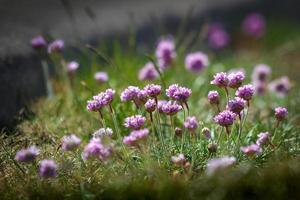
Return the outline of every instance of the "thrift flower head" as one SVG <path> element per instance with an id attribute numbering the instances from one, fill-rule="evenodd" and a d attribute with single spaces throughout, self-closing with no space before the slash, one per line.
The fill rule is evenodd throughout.
<path id="1" fill-rule="evenodd" d="M 228 79 L 229 81 L 228 86 L 232 88 L 237 88 L 241 86 L 243 81 L 245 78 L 245 76 L 243 72 L 239 71 L 237 72 L 231 73 L 228 75 Z"/>
<path id="2" fill-rule="evenodd" d="M 167 90 L 166 88 L 166 95 L 170 98 L 174 100 L 176 100 L 180 102 L 186 102 L 190 96 L 192 92 L 191 89 L 189 89 L 185 87 L 178 86 L 178 84 L 172 84 L 172 86 L 171 84 Z"/>
<path id="3" fill-rule="evenodd" d="M 231 157 L 226 156 L 219 158 L 215 158 L 208 161 L 207 166 L 207 167 L 206 171 L 207 175 L 212 175 L 216 172 L 220 170 L 222 170 L 234 165 L 236 163 L 236 159 L 235 157 Z"/>
<path id="4" fill-rule="evenodd" d="M 214 49 L 221 49 L 227 46 L 230 41 L 230 37 L 228 33 L 226 31 L 221 24 L 217 23 L 214 23 L 210 25 L 208 31 L 208 38 L 207 36 L 209 46 Z"/>
<path id="5" fill-rule="evenodd" d="M 259 38 L 263 36 L 265 32 L 265 20 L 263 16 L 261 14 L 257 13 L 254 13 L 247 15 L 242 24 L 242 28 L 243 32 L 249 36 L 256 38 Z"/>
<path id="6" fill-rule="evenodd" d="M 258 138 L 256 142 L 257 145 L 261 147 L 262 146 L 266 144 L 266 143 L 270 141 L 270 134 L 267 132 L 263 132 L 259 134 L 258 133 Z"/>
<path id="7" fill-rule="evenodd" d="M 259 64 L 255 66 L 252 74 L 252 81 L 255 82 L 255 81 L 266 82 L 269 77 L 270 77 L 271 73 L 271 68 L 267 65 L 263 64 Z"/>
<path id="8" fill-rule="evenodd" d="M 218 124 L 222 126 L 229 126 L 233 124 L 233 123 L 236 118 L 236 114 L 231 111 L 227 110 L 221 112 L 216 116 L 214 117 L 214 121 Z"/>
<path id="9" fill-rule="evenodd" d="M 129 136 L 125 136 L 123 140 L 123 143 L 130 146 L 134 146 L 138 144 L 137 143 L 141 141 L 146 139 L 148 137 L 149 131 L 148 129 L 142 129 L 138 130 L 135 130 L 131 132 Z"/>
<path id="10" fill-rule="evenodd" d="M 185 65 L 186 69 L 190 70 L 192 72 L 200 72 L 209 65 L 209 63 L 207 55 L 201 52 L 194 52 L 196 53 L 191 53 L 186 56 L 185 61 Z"/>
<path id="11" fill-rule="evenodd" d="M 147 112 L 152 113 L 156 108 L 156 103 L 154 99 L 150 99 L 145 103 L 145 107 L 147 111 Z"/>
<path id="12" fill-rule="evenodd" d="M 236 114 L 240 114 L 240 113 L 244 108 L 246 104 L 246 101 L 243 99 L 239 97 L 235 97 L 234 99 L 230 100 L 229 101 L 227 107 L 227 109 L 231 111 Z"/>
<path id="13" fill-rule="evenodd" d="M 41 49 L 42 48 L 46 47 L 47 43 L 43 36 L 36 36 L 38 37 L 34 37 L 31 41 L 31 44 L 32 48 L 36 49 L 37 50 Z"/>
<path id="14" fill-rule="evenodd" d="M 72 61 L 68 63 L 67 64 L 67 69 L 68 73 L 73 74 L 76 72 L 79 67 L 79 63 L 76 62 L 76 61 Z"/>
<path id="15" fill-rule="evenodd" d="M 48 45 L 48 53 L 50 53 L 50 54 L 55 52 L 59 52 L 63 50 L 64 46 L 64 41 L 60 39 L 56 39 L 58 40 L 55 40 L 51 43 Z"/>
<path id="16" fill-rule="evenodd" d="M 211 105 L 212 104 L 219 104 L 220 102 L 220 97 L 218 92 L 216 91 L 209 91 L 208 95 L 208 99 Z"/>
<path id="17" fill-rule="evenodd" d="M 172 163 L 178 166 L 182 166 L 186 163 L 186 159 L 184 155 L 184 154 L 181 153 L 176 156 L 172 156 L 171 159 Z"/>
<path id="18" fill-rule="evenodd" d="M 211 132 L 209 128 L 205 127 L 201 130 L 201 131 L 206 138 L 207 139 L 211 139 L 212 137 L 211 136 Z"/>
<path id="19" fill-rule="evenodd" d="M 62 149 L 66 151 L 72 151 L 76 149 L 81 143 L 81 139 L 75 135 L 74 134 L 70 134 L 72 135 L 64 136 L 62 139 Z"/>
<path id="20" fill-rule="evenodd" d="M 291 83 L 288 77 L 287 76 L 283 76 L 285 77 L 282 77 L 276 80 L 272 81 L 269 85 L 269 89 L 274 92 L 278 94 L 279 96 L 283 97 L 287 95 L 291 88 Z"/>
<path id="21" fill-rule="evenodd" d="M 144 90 L 148 96 L 155 98 L 156 97 L 161 93 L 161 87 L 160 85 L 150 84 L 148 86 L 147 84 L 144 88 Z"/>
<path id="22" fill-rule="evenodd" d="M 265 82 L 259 81 L 256 81 L 252 82 L 252 83 L 255 89 L 255 93 L 259 95 L 264 95 L 266 93 L 267 89 L 267 84 Z"/>
<path id="23" fill-rule="evenodd" d="M 107 89 L 106 91 L 102 92 L 97 95 L 93 97 L 93 100 L 89 100 L 87 103 L 87 110 L 92 111 L 100 111 L 101 108 L 107 105 L 111 104 L 111 103 L 113 100 L 115 94 L 115 90 L 111 89 Z"/>
<path id="24" fill-rule="evenodd" d="M 162 106 L 168 102 L 169 101 L 163 100 L 158 100 L 157 107 L 157 108 L 160 113 L 163 113 L 162 107 L 164 107 Z"/>
<path id="25" fill-rule="evenodd" d="M 279 107 L 275 108 L 275 117 L 278 121 L 282 121 L 287 118 L 288 114 L 288 112 L 286 108 L 282 107 Z"/>
<path id="26" fill-rule="evenodd" d="M 184 127 L 190 131 L 192 131 L 192 132 L 196 130 L 198 126 L 198 122 L 195 116 L 190 116 L 188 117 L 187 117 L 184 123 Z"/>
<path id="27" fill-rule="evenodd" d="M 165 39 L 160 40 L 157 46 L 155 54 L 158 61 L 158 64 L 161 69 L 164 69 L 170 65 L 176 57 L 175 45 L 173 39 L 169 38 Z"/>
<path id="28" fill-rule="evenodd" d="M 211 82 L 211 84 L 213 84 L 219 87 L 226 87 L 228 86 L 229 80 L 226 73 L 225 72 L 221 72 L 219 73 L 218 73 L 214 75 L 214 79 Z"/>
<path id="29" fill-rule="evenodd" d="M 110 128 L 100 128 L 100 129 L 94 132 L 93 134 L 93 138 L 101 138 L 105 136 L 111 137 L 113 134 L 113 130 Z"/>
<path id="30" fill-rule="evenodd" d="M 237 96 L 244 99 L 245 100 L 249 101 L 252 97 L 255 91 L 255 89 L 251 84 L 247 84 L 249 85 L 246 85 L 239 87 L 237 91 L 236 92 L 236 96 Z"/>
<path id="31" fill-rule="evenodd" d="M 108 74 L 105 72 L 97 72 L 94 74 L 94 78 L 98 83 L 102 84 L 101 83 L 107 82 L 109 78 L 108 79 Z"/>
<path id="32" fill-rule="evenodd" d="M 21 149 L 23 150 L 18 151 L 15 157 L 15 160 L 19 162 L 26 163 L 27 163 L 31 162 L 35 160 L 39 153 L 39 151 L 37 147 L 33 145 L 26 149 Z"/>
<path id="33" fill-rule="evenodd" d="M 182 111 L 182 106 L 178 104 L 175 102 L 170 101 L 162 105 L 162 109 L 163 113 L 165 113 L 167 115 L 173 115 L 180 111 L 181 109 Z"/>
<path id="34" fill-rule="evenodd" d="M 146 120 L 146 118 L 140 115 L 133 115 L 135 116 L 127 117 L 125 120 L 124 126 L 128 128 L 134 129 L 137 130 L 141 128 L 144 124 Z"/>
<path id="35" fill-rule="evenodd" d="M 56 163 L 52 160 L 42 160 L 40 163 L 39 169 L 39 173 L 41 177 L 46 178 L 56 177 L 57 175 L 57 167 Z"/>
<path id="36" fill-rule="evenodd" d="M 139 72 L 138 76 L 139 80 L 143 81 L 148 80 L 155 80 L 159 75 L 155 68 L 153 63 L 152 62 L 148 62 Z"/>
<path id="37" fill-rule="evenodd" d="M 140 94 L 140 89 L 138 87 L 132 86 L 130 86 L 124 90 L 121 94 L 121 101 L 123 102 L 128 101 L 132 101 L 137 99 L 138 97 L 139 92 Z"/>
<path id="38" fill-rule="evenodd" d="M 257 155 L 263 152 L 262 151 L 262 150 L 260 146 L 256 144 L 251 144 L 251 145 L 243 147 L 241 147 L 241 151 L 245 154 L 249 156 L 253 156 L 254 154 L 258 154 Z"/>
<path id="39" fill-rule="evenodd" d="M 111 147 L 107 147 L 103 145 L 100 138 L 92 138 L 89 143 L 85 146 L 82 157 L 83 157 L 84 160 L 86 160 L 90 158 L 95 158 L 99 159 L 103 161 L 107 160 L 110 155 L 111 155 L 112 151 Z"/>
<path id="40" fill-rule="evenodd" d="M 89 111 L 93 111 L 95 112 L 100 111 L 100 110 L 103 106 L 101 103 L 96 100 L 88 100 L 87 103 L 87 110 Z"/>

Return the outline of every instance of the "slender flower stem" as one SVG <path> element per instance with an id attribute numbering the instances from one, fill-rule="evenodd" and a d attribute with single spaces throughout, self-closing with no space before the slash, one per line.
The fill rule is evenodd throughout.
<path id="1" fill-rule="evenodd" d="M 100 109 L 98 112 L 99 112 L 101 122 L 103 127 L 106 128 L 106 126 L 104 118 L 102 113 Z"/>
<path id="2" fill-rule="evenodd" d="M 226 105 L 228 104 L 229 100 L 229 93 L 227 87 L 224 87 L 226 95 L 227 102 Z"/>
<path id="3" fill-rule="evenodd" d="M 274 134 L 271 141 L 272 145 L 273 143 L 273 142 L 275 139 L 277 135 L 277 132 L 279 131 L 277 131 L 279 127 L 280 121 L 277 120 L 274 130 Z"/>
<path id="4" fill-rule="evenodd" d="M 53 97 L 53 90 L 49 75 L 49 69 L 48 65 L 46 61 L 42 60 L 41 62 L 43 71 L 43 75 L 45 80 L 46 89 L 47 93 L 47 97 L 49 98 Z"/>
<path id="5" fill-rule="evenodd" d="M 115 113 L 110 103 L 109 105 L 110 113 L 113 121 L 116 132 L 119 138 L 121 138 L 122 137 L 120 132 L 119 127 L 117 122 Z"/>

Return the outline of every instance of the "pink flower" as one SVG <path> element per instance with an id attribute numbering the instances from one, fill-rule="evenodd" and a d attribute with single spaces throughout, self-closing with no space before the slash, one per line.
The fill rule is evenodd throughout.
<path id="1" fill-rule="evenodd" d="M 255 66 L 252 74 L 252 82 L 256 82 L 257 81 L 261 82 L 265 82 L 267 81 L 271 74 L 271 69 L 268 65 L 264 64 L 259 64 Z"/>
<path id="2" fill-rule="evenodd" d="M 279 107 L 275 108 L 275 117 L 278 121 L 282 121 L 287 118 L 288 114 L 288 112 L 286 108 L 282 107 Z"/>
<path id="3" fill-rule="evenodd" d="M 219 158 L 215 158 L 208 161 L 207 166 L 207 167 L 206 171 L 207 175 L 212 175 L 218 171 L 221 170 L 225 169 L 232 166 L 236 163 L 236 159 L 235 157 L 231 157 L 226 156 Z"/>
<path id="4" fill-rule="evenodd" d="M 262 150 L 260 146 L 256 144 L 251 144 L 251 145 L 243 147 L 241 147 L 241 151 L 245 154 L 249 156 L 253 156 L 254 154 L 258 154 L 257 155 L 263 152 L 262 151 Z"/>
<path id="5" fill-rule="evenodd" d="M 172 163 L 178 166 L 182 166 L 186 163 L 186 159 L 184 155 L 184 154 L 181 153 L 176 156 L 172 156 L 171 159 Z"/>
<path id="6" fill-rule="evenodd" d="M 129 136 L 125 136 L 123 140 L 123 143 L 130 146 L 136 146 L 138 142 L 139 142 L 146 139 L 147 138 L 149 134 L 149 130 L 147 129 L 142 129 L 138 130 L 135 130 L 131 132 Z"/>
<path id="7" fill-rule="evenodd" d="M 76 61 L 72 61 L 68 63 L 67 64 L 67 70 L 69 74 L 74 74 L 77 70 L 79 67 L 79 63 L 76 62 Z"/>
<path id="8" fill-rule="evenodd" d="M 212 104 L 219 104 L 220 102 L 220 97 L 218 92 L 216 91 L 209 91 L 208 95 L 208 99 L 211 105 Z"/>
<path id="9" fill-rule="evenodd" d="M 148 96 L 155 98 L 159 95 L 160 95 L 161 91 L 161 87 L 160 85 L 150 84 L 148 86 L 147 84 L 144 88 L 144 90 Z"/>
<path id="10" fill-rule="evenodd" d="M 240 114 L 242 110 L 243 110 L 246 105 L 246 101 L 243 99 L 239 97 L 235 97 L 235 99 L 229 100 L 227 107 L 227 109 L 235 113 L 236 114 Z"/>
<path id="11" fill-rule="evenodd" d="M 32 48 L 37 49 L 35 50 L 39 50 L 45 47 L 46 47 L 47 43 L 43 36 L 38 36 L 34 37 L 31 41 L 31 44 Z"/>
<path id="12" fill-rule="evenodd" d="M 229 126 L 233 124 L 235 120 L 237 115 L 234 113 L 228 110 L 227 110 L 220 112 L 218 115 L 214 117 L 214 121 L 221 126 Z"/>
<path id="13" fill-rule="evenodd" d="M 164 69 L 168 67 L 173 61 L 176 57 L 175 45 L 173 39 L 169 38 L 165 38 L 160 40 L 157 46 L 155 54 L 158 61 L 158 66 L 162 69 Z"/>
<path id="14" fill-rule="evenodd" d="M 94 75 L 94 79 L 100 84 L 101 84 L 108 81 L 109 77 L 108 79 L 108 74 L 105 72 L 96 72 Z"/>
<path id="15" fill-rule="evenodd" d="M 40 163 L 39 169 L 39 173 L 41 177 L 46 178 L 56 177 L 57 175 L 57 166 L 55 162 L 56 161 L 50 160 L 42 160 Z"/>
<path id="16" fill-rule="evenodd" d="M 283 97 L 287 95 L 291 88 L 291 83 L 288 77 L 287 76 L 283 76 L 285 77 L 282 77 L 273 81 L 269 84 L 269 89 L 274 92 L 278 94 L 278 96 Z"/>
<path id="17" fill-rule="evenodd" d="M 258 138 L 256 142 L 256 144 L 260 146 L 261 147 L 266 144 L 266 143 L 270 141 L 270 134 L 267 132 L 263 132 L 259 134 L 258 133 Z"/>
<path id="18" fill-rule="evenodd" d="M 153 63 L 149 62 L 141 69 L 140 70 L 138 76 L 139 80 L 143 81 L 148 80 L 155 80 L 159 75 L 155 68 Z"/>
<path id="19" fill-rule="evenodd" d="M 156 108 L 156 103 L 154 99 L 150 99 L 145 103 L 145 107 L 147 112 L 152 113 Z"/>
<path id="20" fill-rule="evenodd" d="M 182 87 L 177 84 L 171 84 L 167 90 L 166 88 L 166 95 L 170 98 L 177 101 L 182 102 L 186 102 L 190 96 L 192 92 L 191 89 L 184 87 Z"/>
<path id="21" fill-rule="evenodd" d="M 66 151 L 72 151 L 76 149 L 81 143 L 81 139 L 75 135 L 73 134 L 65 136 L 62 139 L 62 149 Z"/>
<path id="22" fill-rule="evenodd" d="M 246 85 L 239 87 L 237 91 L 236 92 L 236 96 L 237 96 L 244 99 L 245 100 L 249 101 L 249 99 L 250 101 L 255 91 L 254 87 L 250 84 L 249 84 L 247 85 Z"/>
<path id="23" fill-rule="evenodd" d="M 214 79 L 211 82 L 211 84 L 213 84 L 219 87 L 227 87 L 229 82 L 229 80 L 227 74 L 225 72 L 221 72 L 219 73 L 218 73 L 214 75 Z"/>
<path id="24" fill-rule="evenodd" d="M 86 160 L 93 157 L 101 160 L 104 161 L 108 159 L 112 153 L 112 148 L 109 146 L 104 146 L 102 143 L 100 138 L 92 138 L 89 143 L 84 148 L 82 156 L 84 160 Z"/>
<path id="25" fill-rule="evenodd" d="M 146 120 L 146 118 L 140 115 L 133 115 L 135 116 L 127 117 L 125 120 L 124 126 L 128 128 L 130 128 L 136 130 L 140 129 L 144 124 Z"/>
<path id="26" fill-rule="evenodd" d="M 56 39 L 58 40 L 55 40 L 51 43 L 48 45 L 48 53 L 50 54 L 56 52 L 61 52 L 63 50 L 64 46 L 64 41 L 60 39 Z"/>
<path id="27" fill-rule="evenodd" d="M 178 103 L 170 101 L 162 105 L 162 109 L 163 113 L 165 113 L 167 115 L 173 115 L 180 111 L 181 109 L 182 111 L 182 106 L 177 104 Z"/>
<path id="28" fill-rule="evenodd" d="M 212 137 L 211 136 L 211 132 L 209 128 L 205 127 L 201 130 L 201 131 L 206 138 L 207 139 L 211 139 Z"/>
<path id="29" fill-rule="evenodd" d="M 15 157 L 15 160 L 19 162 L 26 163 L 27 163 L 31 162 L 35 160 L 39 153 L 39 149 L 34 145 L 26 149 L 21 149 L 23 150 L 18 151 Z"/>
<path id="30" fill-rule="evenodd" d="M 185 65 L 186 69 L 190 70 L 192 72 L 200 72 L 209 65 L 209 61 L 207 55 L 201 52 L 194 52 L 196 53 L 191 53 L 186 56 L 185 61 Z"/>
<path id="31" fill-rule="evenodd" d="M 243 81 L 245 78 L 245 76 L 243 72 L 239 71 L 238 72 L 234 72 L 229 74 L 228 77 L 229 82 L 228 85 L 231 88 L 237 88 L 241 86 Z"/>
<path id="32" fill-rule="evenodd" d="M 227 46 L 230 41 L 230 37 L 228 33 L 223 27 L 221 24 L 217 23 L 214 23 L 210 25 L 208 31 L 208 38 L 207 36 L 209 46 L 214 49 L 221 49 Z"/>
<path id="33" fill-rule="evenodd" d="M 197 129 L 198 125 L 198 122 L 195 116 L 188 116 L 185 121 L 184 123 L 184 127 L 190 131 L 193 132 Z"/>
<path id="34" fill-rule="evenodd" d="M 243 32 L 249 36 L 256 38 L 259 38 L 263 36 L 264 35 L 266 26 L 264 16 L 258 13 L 254 13 L 247 15 L 242 24 L 242 28 Z"/>

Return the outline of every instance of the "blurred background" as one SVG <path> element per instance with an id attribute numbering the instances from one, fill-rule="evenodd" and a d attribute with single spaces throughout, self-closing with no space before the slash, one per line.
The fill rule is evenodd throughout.
<path id="1" fill-rule="evenodd" d="M 259 13 L 267 20 L 267 26 L 277 26 L 269 40 L 276 40 L 276 37 L 289 36 L 289 30 L 285 28 L 292 26 L 296 29 L 300 28 L 300 1 L 294 0 L 186 0 L 86 0 L 28 0 L 24 1 L 16 0 L 0 0 L 0 95 L 0 127 L 13 128 L 29 104 L 33 100 L 46 94 L 40 59 L 31 47 L 30 40 L 34 37 L 41 34 L 53 38 L 60 38 L 64 40 L 68 49 L 82 48 L 87 44 L 99 45 L 111 42 L 118 38 L 121 42 L 131 36 L 138 52 L 145 53 L 152 49 L 161 35 L 177 35 L 179 39 L 191 36 L 190 33 L 199 33 L 200 37 L 203 30 L 213 23 L 217 23 L 233 37 L 241 38 L 238 40 L 232 40 L 227 49 L 242 49 L 246 45 L 241 43 L 244 37 L 240 35 L 241 23 L 246 16 L 252 13 Z M 300 72 L 299 64 L 294 64 L 294 69 L 290 73 L 292 79 L 298 80 L 298 74 L 292 72 Z M 300 57 L 298 45 L 293 53 L 292 57 Z M 293 51 L 294 44 L 299 44 L 299 40 L 291 38 Z M 210 44 L 216 50 L 222 43 Z M 251 48 L 253 40 L 249 40 L 246 46 Z"/>

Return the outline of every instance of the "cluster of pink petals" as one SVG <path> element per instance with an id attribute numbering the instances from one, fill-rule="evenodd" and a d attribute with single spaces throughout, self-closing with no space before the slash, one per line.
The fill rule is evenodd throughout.
<path id="1" fill-rule="evenodd" d="M 211 84 L 215 85 L 219 87 L 227 87 L 229 83 L 229 80 L 227 74 L 224 72 L 219 72 L 221 73 L 216 73 L 214 76 L 213 81 L 212 79 Z"/>
<path id="2" fill-rule="evenodd" d="M 66 151 L 72 151 L 79 147 L 79 146 L 81 143 L 81 139 L 75 135 L 73 134 L 65 136 L 62 139 L 62 149 Z"/>
<path id="3" fill-rule="evenodd" d="M 155 98 L 159 95 L 161 94 L 161 87 L 162 86 L 153 84 L 149 84 L 145 86 L 144 89 L 144 90 L 149 97 L 151 97 Z"/>
<path id="4" fill-rule="evenodd" d="M 176 156 L 172 156 L 171 159 L 172 163 L 178 166 L 182 166 L 186 163 L 186 159 L 184 155 L 184 154 L 181 153 Z"/>
<path id="5" fill-rule="evenodd" d="M 270 142 L 270 134 L 267 132 L 263 132 L 259 134 L 258 133 L 258 138 L 256 142 L 257 145 L 261 147 L 267 143 Z"/>
<path id="6" fill-rule="evenodd" d="M 235 98 L 228 101 L 227 108 L 229 110 L 236 114 L 240 114 L 240 112 L 244 109 L 246 105 L 246 101 L 243 99 L 239 97 L 235 97 Z"/>
<path id="7" fill-rule="evenodd" d="M 148 129 L 141 129 L 139 130 L 135 130 L 130 133 L 130 135 L 124 137 L 123 142 L 125 144 L 131 146 L 136 146 L 138 142 L 139 142 L 146 139 L 148 137 L 149 131 Z"/>
<path id="8" fill-rule="evenodd" d="M 247 101 L 251 100 L 253 95 L 254 95 L 255 89 L 253 86 L 254 85 L 249 84 L 247 85 L 245 85 L 238 88 L 236 92 L 236 96 L 241 98 Z"/>
<path id="9" fill-rule="evenodd" d="M 245 77 L 244 73 L 241 71 L 236 71 L 238 72 L 233 72 L 228 75 L 228 81 L 229 79 L 228 86 L 231 88 L 237 88 L 241 86 Z"/>
<path id="10" fill-rule="evenodd" d="M 140 69 L 138 76 L 139 80 L 143 81 L 148 80 L 155 80 L 159 75 L 159 74 L 155 68 L 154 64 L 152 62 L 148 62 L 142 69 Z"/>
<path id="11" fill-rule="evenodd" d="M 48 53 L 52 54 L 50 53 L 61 52 L 63 50 L 64 46 L 64 41 L 60 39 L 56 39 L 58 40 L 55 40 L 48 45 Z"/>
<path id="12" fill-rule="evenodd" d="M 37 36 L 33 38 L 32 37 L 31 44 L 32 48 L 36 49 L 38 50 L 43 48 L 47 46 L 47 42 L 44 38 L 43 36 Z"/>
<path id="13" fill-rule="evenodd" d="M 125 120 L 124 126 L 128 128 L 130 128 L 136 130 L 140 129 L 144 124 L 146 120 L 146 118 L 140 115 L 133 115 L 135 116 L 127 117 Z"/>
<path id="14" fill-rule="evenodd" d="M 275 117 L 278 121 L 282 121 L 287 118 L 288 114 L 288 112 L 286 108 L 282 107 L 279 107 L 275 108 Z"/>
<path id="15" fill-rule="evenodd" d="M 158 66 L 162 69 L 164 69 L 171 65 L 173 61 L 176 57 L 175 44 L 173 39 L 169 38 L 165 38 L 160 40 L 157 46 L 155 54 L 158 62 Z"/>
<path id="16" fill-rule="evenodd" d="M 257 155 L 262 153 L 262 149 L 261 146 L 260 146 L 256 144 L 251 144 L 251 145 L 243 147 L 241 147 L 241 151 L 248 156 L 252 156 L 256 154 Z"/>
<path id="17" fill-rule="evenodd" d="M 96 158 L 101 160 L 104 161 L 108 159 L 112 153 L 112 149 L 111 146 L 106 146 L 103 144 L 102 143 L 100 138 L 92 138 L 88 144 L 84 148 L 82 156 L 84 160 L 88 160 L 90 158 Z"/>
<path id="18" fill-rule="evenodd" d="M 208 29 L 208 35 L 207 37 L 209 46 L 214 49 L 221 49 L 227 46 L 230 41 L 230 37 L 228 33 L 223 27 L 220 23 L 214 23 L 210 25 Z"/>
<path id="19" fill-rule="evenodd" d="M 25 149 L 20 149 L 22 150 L 18 151 L 15 157 L 15 160 L 19 162 L 26 163 L 27 163 L 31 162 L 35 160 L 39 153 L 39 149 L 34 145 L 32 146 L 31 146 Z"/>
<path id="20" fill-rule="evenodd" d="M 222 170 L 234 165 L 236 163 L 236 159 L 235 157 L 231 157 L 226 156 L 219 158 L 215 158 L 208 161 L 207 166 L 207 167 L 206 171 L 207 175 L 212 175 L 217 172 L 217 171 Z"/>
<path id="21" fill-rule="evenodd" d="M 40 162 L 39 169 L 39 173 L 41 177 L 46 178 L 52 178 L 57 176 L 57 168 L 58 168 L 56 163 L 54 162 L 56 161 L 50 160 L 43 160 Z"/>
<path id="22" fill-rule="evenodd" d="M 207 55 L 201 52 L 195 52 L 187 55 L 185 59 L 185 65 L 186 69 L 190 70 L 192 72 L 200 72 L 204 69 L 209 65 L 209 61 Z"/>
<path id="23" fill-rule="evenodd" d="M 202 134 L 207 138 L 205 139 L 211 139 L 212 137 L 211 136 L 211 132 L 209 128 L 205 127 L 201 130 Z"/>
<path id="24" fill-rule="evenodd" d="M 237 115 L 231 111 L 227 110 L 225 110 L 221 112 L 216 116 L 214 117 L 214 121 L 221 126 L 225 126 L 224 127 L 232 125 L 235 120 Z"/>
<path id="25" fill-rule="evenodd" d="M 144 106 L 145 106 L 146 111 L 150 113 L 152 113 L 156 108 L 156 101 L 154 99 L 151 99 L 147 100 L 147 101 Z"/>
<path id="26" fill-rule="evenodd" d="M 108 81 L 109 78 L 107 73 L 105 72 L 96 72 L 94 75 L 94 79 L 100 84 L 101 84 Z"/>
<path id="27" fill-rule="evenodd" d="M 107 105 L 110 105 L 113 100 L 115 94 L 115 90 L 111 89 L 107 89 L 106 91 L 102 92 L 95 96 L 93 96 L 93 99 L 88 101 L 87 104 L 87 110 L 92 111 L 100 111 L 101 108 Z"/>
<path id="28" fill-rule="evenodd" d="M 164 105 L 169 102 L 166 100 L 158 100 L 157 107 L 158 111 L 160 112 L 158 113 L 163 113 L 163 109 L 162 111 L 163 105 Z"/>
<path id="29" fill-rule="evenodd" d="M 273 81 L 269 84 L 269 89 L 273 92 L 274 92 L 279 95 L 277 96 L 283 97 L 287 95 L 290 90 L 292 86 L 290 81 L 288 77 L 287 76 L 283 76 L 285 77 L 282 77 Z"/>
<path id="30" fill-rule="evenodd" d="M 263 36 L 265 32 L 265 20 L 263 16 L 261 14 L 257 13 L 251 13 L 245 18 L 242 24 L 242 28 L 243 32 L 249 36 L 256 38 L 259 38 Z"/>
<path id="31" fill-rule="evenodd" d="M 163 104 L 162 107 L 162 109 L 161 109 L 164 114 L 169 115 L 173 115 L 180 111 L 181 109 L 182 111 L 182 106 L 178 104 L 177 103 L 172 101 L 168 101 L 168 102 Z"/>
<path id="32" fill-rule="evenodd" d="M 75 61 L 70 61 L 72 62 L 67 63 L 67 69 L 68 73 L 73 74 L 76 72 L 79 67 L 79 63 Z"/>
<path id="33" fill-rule="evenodd" d="M 94 132 L 93 134 L 93 138 L 102 138 L 106 136 L 111 137 L 112 137 L 113 133 L 113 130 L 110 128 L 100 128 L 100 129 Z"/>
<path id="34" fill-rule="evenodd" d="M 184 123 L 184 127 L 190 131 L 192 132 L 196 130 L 198 127 L 198 122 L 195 116 L 188 116 L 185 121 Z"/>
<path id="35" fill-rule="evenodd" d="M 212 104 L 219 104 L 220 102 L 220 97 L 218 92 L 216 91 L 209 91 L 208 95 L 208 99 L 211 105 Z"/>
<path id="36" fill-rule="evenodd" d="M 182 102 L 186 102 L 190 96 L 192 92 L 191 89 L 184 87 L 182 87 L 177 84 L 171 84 L 167 90 L 166 88 L 166 95 L 170 98 L 177 101 Z"/>

